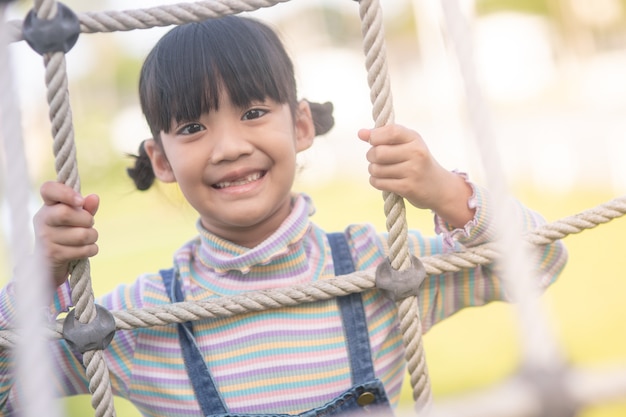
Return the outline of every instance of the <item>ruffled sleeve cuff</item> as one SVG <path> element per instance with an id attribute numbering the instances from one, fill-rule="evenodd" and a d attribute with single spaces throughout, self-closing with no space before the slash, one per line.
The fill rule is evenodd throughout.
<path id="1" fill-rule="evenodd" d="M 467 202 L 468 208 L 475 210 L 474 218 L 469 221 L 461 228 L 454 228 L 435 213 L 434 218 L 435 232 L 443 237 L 444 249 L 448 250 L 456 248 L 459 244 L 466 247 L 479 245 L 492 239 L 494 235 L 491 225 L 491 218 L 489 214 L 489 199 L 486 190 L 472 183 L 466 173 L 453 171 L 462 177 L 472 189 L 472 194 Z"/>

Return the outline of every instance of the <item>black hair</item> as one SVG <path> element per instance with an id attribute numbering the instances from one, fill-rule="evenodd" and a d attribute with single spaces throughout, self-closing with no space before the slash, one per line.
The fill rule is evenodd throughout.
<path id="1" fill-rule="evenodd" d="M 160 145 L 160 131 L 169 131 L 173 120 L 195 120 L 202 114 L 219 109 L 220 89 L 224 89 L 235 106 L 244 107 L 257 100 L 261 101 L 268 98 L 282 104 L 288 104 L 294 117 L 297 109 L 297 92 L 293 64 L 276 33 L 268 26 L 256 20 L 235 16 L 226 16 L 177 26 L 160 39 L 148 55 L 141 69 L 139 85 L 140 104 L 154 140 Z M 148 189 L 155 179 L 142 143 L 134 167 L 127 170 L 139 190 Z M 319 104 L 310 102 L 317 136 L 326 132 L 334 125 L 331 103 Z"/>

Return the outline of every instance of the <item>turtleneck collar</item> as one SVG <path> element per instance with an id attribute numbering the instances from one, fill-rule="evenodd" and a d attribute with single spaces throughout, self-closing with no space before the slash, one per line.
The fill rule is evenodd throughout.
<path id="1" fill-rule="evenodd" d="M 247 274 L 254 266 L 270 264 L 275 259 L 285 255 L 292 251 L 294 246 L 298 245 L 310 227 L 309 217 L 314 213 L 314 207 L 309 197 L 304 194 L 300 194 L 292 196 L 292 209 L 289 215 L 277 230 L 265 240 L 255 247 L 249 248 L 235 244 L 209 232 L 202 226 L 199 220 L 196 225 L 200 235 L 200 243 L 196 248 L 195 258 L 205 267 L 211 269 L 221 275 L 233 271 L 238 271 L 243 274 Z"/>

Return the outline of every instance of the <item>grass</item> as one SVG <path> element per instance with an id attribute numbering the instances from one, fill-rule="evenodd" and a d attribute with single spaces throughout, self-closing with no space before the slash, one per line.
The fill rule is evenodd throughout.
<path id="1" fill-rule="evenodd" d="M 564 239 L 570 254 L 570 260 L 560 279 L 548 290 L 544 297 L 554 331 L 568 360 L 580 366 L 626 365 L 626 333 L 623 326 L 626 321 L 625 282 L 626 258 L 623 254 L 626 219 L 617 219 L 610 223 Z M 162 188 L 145 193 L 133 192 L 130 185 L 115 183 L 95 187 L 103 199 L 96 226 L 100 233 L 100 254 L 91 260 L 95 294 L 102 294 L 120 283 L 132 281 L 138 274 L 170 265 L 172 253 L 195 233 L 195 214 L 185 206 L 172 188 Z M 424 338 L 428 366 L 435 398 L 442 398 L 493 384 L 515 371 L 519 363 L 521 343 L 514 306 L 502 303 L 494 303 L 484 307 L 465 310 L 434 327 Z M 349 223 L 370 222 L 383 231 L 385 221 L 380 193 L 364 185 L 338 181 L 322 188 L 300 187 L 312 196 L 319 211 L 312 219 L 329 231 L 340 230 Z M 558 193 L 520 187 L 514 190 L 515 195 L 527 205 L 543 213 L 548 221 L 553 221 L 599 204 L 613 197 L 609 190 L 578 190 L 574 192 Z M 93 415 L 88 395 L 63 400 L 68 417 Z M 582 411 L 582 417 L 614 417 L 626 415 L 626 400 L 622 403 L 605 405 Z M 432 230 L 431 213 L 408 208 L 409 227 L 423 230 L 428 235 Z M 116 400 L 117 415 L 133 417 L 140 415 L 126 400 Z M 411 407 L 410 388 L 407 384 L 403 392 L 402 407 Z"/>

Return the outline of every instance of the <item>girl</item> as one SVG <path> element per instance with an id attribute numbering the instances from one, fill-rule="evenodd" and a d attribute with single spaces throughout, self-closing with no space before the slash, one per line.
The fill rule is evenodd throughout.
<path id="1" fill-rule="evenodd" d="M 176 183 L 198 214 L 198 235 L 175 253 L 171 270 L 146 274 L 96 301 L 110 310 L 147 307 L 183 300 L 195 300 L 306 283 L 376 266 L 386 258 L 386 238 L 368 225 L 350 225 L 342 233 L 328 235 L 308 219 L 315 209 L 306 195 L 293 192 L 297 153 L 311 147 L 314 137 L 331 128 L 329 108 L 298 100 L 292 64 L 275 32 L 255 20 L 231 16 L 177 27 L 164 36 L 149 54 L 140 73 L 140 100 L 153 137 L 143 143 L 134 168 L 128 171 L 139 189 L 147 189 L 154 179 Z M 384 412 L 397 403 L 404 373 L 402 339 L 398 332 L 395 304 L 373 289 L 359 295 L 222 319 L 118 332 L 105 352 L 115 394 L 127 398 L 146 416 L 269 415 L 333 415 L 375 406 Z M 483 243 L 492 235 L 488 194 L 461 175 L 443 169 L 433 158 L 418 133 L 397 125 L 358 131 L 358 137 L 372 146 L 367 154 L 371 184 L 378 189 L 397 193 L 416 207 L 433 210 L 439 236 L 427 239 L 414 230 L 410 236 L 411 251 L 419 257 L 440 252 L 455 238 L 458 245 L 473 246 Z M 97 233 L 93 226 L 99 197 L 79 195 L 64 184 L 49 182 L 40 188 L 44 204 L 35 218 L 36 235 L 46 251 L 58 292 L 53 304 L 63 311 L 70 306 L 66 282 L 71 261 L 97 254 Z M 497 277 L 489 266 L 427 279 L 420 291 L 424 330 L 462 308 L 504 298 Z M 59 371 L 55 383 L 62 396 L 88 392 L 80 355 L 63 341 L 52 343 Z M 544 247 L 538 259 L 541 285 L 552 283 L 566 262 L 566 253 L 560 242 Z M 9 360 L 2 362 L 0 402 L 9 413 L 15 406 Z M 11 284 L 2 292 L 0 316 L 4 326 L 12 320 Z M 518 215 L 529 229 L 541 224 L 541 217 L 519 205 Z"/>

